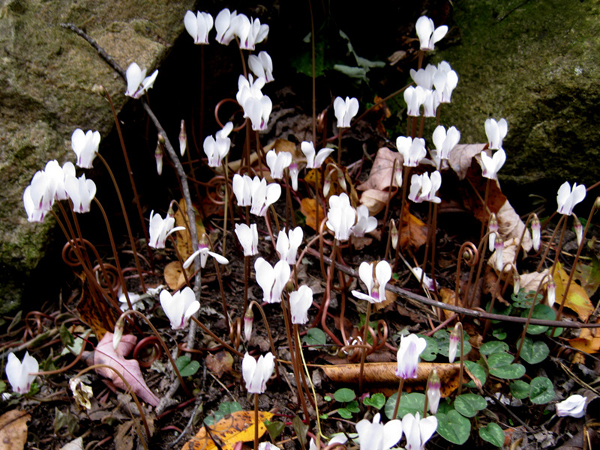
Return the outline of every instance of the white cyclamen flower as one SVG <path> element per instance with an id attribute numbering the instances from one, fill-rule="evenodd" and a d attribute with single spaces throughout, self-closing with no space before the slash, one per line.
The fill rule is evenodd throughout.
<path id="1" fill-rule="evenodd" d="M 481 160 L 483 168 L 482 176 L 489 179 L 497 179 L 497 174 L 504 164 L 506 160 L 506 155 L 504 150 L 500 149 L 494 153 L 493 157 L 489 157 L 485 151 L 481 151 Z"/>
<path id="2" fill-rule="evenodd" d="M 377 226 L 377 219 L 369 215 L 368 207 L 364 205 L 359 205 L 356 211 L 357 213 L 357 218 L 356 223 L 352 229 L 351 233 L 355 236 L 359 237 L 363 237 L 367 233 L 373 231 Z"/>
<path id="3" fill-rule="evenodd" d="M 423 338 L 419 337 L 414 334 L 409 334 L 411 335 L 401 337 L 401 342 L 397 354 L 397 363 L 396 376 L 403 379 L 416 378 L 420 354 L 424 351 L 427 345 L 427 341 Z"/>
<path id="4" fill-rule="evenodd" d="M 242 370 L 243 378 L 246 384 L 246 388 L 249 393 L 260 394 L 264 393 L 266 389 L 266 383 L 272 374 L 274 369 L 275 361 L 275 356 L 270 352 L 265 355 L 259 357 L 258 361 L 248 353 L 246 353 L 242 361 Z"/>
<path id="5" fill-rule="evenodd" d="M 420 42 L 420 49 L 424 51 L 431 51 L 434 49 L 434 45 L 444 37 L 448 31 L 448 27 L 445 25 L 435 28 L 434 21 L 426 16 L 421 16 L 417 21 L 415 26 L 416 28 L 416 32 Z"/>
<path id="6" fill-rule="evenodd" d="M 345 193 L 343 193 L 339 196 L 332 195 L 329 200 L 329 208 L 326 225 L 334 234 L 336 239 L 340 241 L 347 241 L 350 236 L 350 232 L 356 221 L 356 210 L 350 205 L 349 196 Z"/>
<path id="7" fill-rule="evenodd" d="M 269 26 L 265 24 L 261 24 L 259 19 L 249 19 L 245 14 L 241 14 L 236 17 L 237 24 L 236 25 L 236 35 L 238 36 L 240 48 L 246 50 L 255 50 L 255 44 L 262 42 L 267 37 L 269 30 Z"/>
<path id="8" fill-rule="evenodd" d="M 572 395 L 565 400 L 561 402 L 556 404 L 556 412 L 557 416 L 561 417 L 570 416 L 576 418 L 580 418 L 585 416 L 585 410 L 587 399 L 580 395 Z"/>
<path id="9" fill-rule="evenodd" d="M 414 82 L 419 86 L 426 90 L 432 90 L 434 85 L 433 81 L 438 69 L 435 65 L 428 64 L 426 68 L 422 68 L 418 70 L 410 69 L 410 75 Z"/>
<path id="10" fill-rule="evenodd" d="M 199 11 L 195 14 L 191 11 L 188 10 L 184 17 L 184 24 L 187 31 L 194 40 L 194 44 L 208 44 L 208 35 L 213 26 L 213 18 L 209 13 Z"/>
<path id="11" fill-rule="evenodd" d="M 372 263 L 362 262 L 359 268 L 359 276 L 361 280 L 366 286 L 369 294 L 367 295 L 357 291 L 352 291 L 352 294 L 357 298 L 368 301 L 372 303 L 380 303 L 386 299 L 385 288 L 392 276 L 392 270 L 390 264 L 386 261 L 381 261 L 377 263 Z"/>
<path id="12" fill-rule="evenodd" d="M 71 137 L 71 146 L 77 157 L 76 165 L 80 167 L 88 169 L 93 167 L 92 163 L 98 151 L 99 145 L 101 138 L 100 133 L 97 131 L 88 130 L 85 134 L 81 129 L 77 128 L 73 133 Z"/>
<path id="13" fill-rule="evenodd" d="M 311 288 L 303 284 L 298 290 L 291 293 L 289 298 L 290 304 L 290 311 L 293 324 L 306 324 L 308 321 L 308 310 L 312 304 L 313 300 L 313 292 Z"/>
<path id="14" fill-rule="evenodd" d="M 228 8 L 225 8 L 216 16 L 214 24 L 217 32 L 216 37 L 216 41 L 224 45 L 228 45 L 235 36 L 237 31 L 238 22 L 237 17 L 237 11 L 230 12 Z"/>
<path id="15" fill-rule="evenodd" d="M 36 375 L 31 375 L 29 374 L 38 372 L 39 366 L 37 360 L 26 352 L 26 353 L 21 362 L 12 351 L 8 356 L 8 359 L 5 370 L 8 380 L 14 392 L 21 394 L 25 394 L 29 392 Z"/>
<path id="16" fill-rule="evenodd" d="M 346 97 L 345 100 L 340 97 L 337 97 L 334 102 L 334 114 L 337 119 L 337 124 L 338 128 L 349 128 L 352 119 L 357 113 L 359 108 L 359 104 L 357 98 L 352 98 Z"/>
<path id="17" fill-rule="evenodd" d="M 183 268 L 186 269 L 191 266 L 197 256 L 200 256 L 201 266 L 203 269 L 207 261 L 209 255 L 213 257 L 219 264 L 227 264 L 229 263 L 228 259 L 216 253 L 209 251 L 208 246 L 208 239 L 203 236 L 200 240 L 198 244 L 198 250 L 191 255 L 183 264 Z"/>
<path id="18" fill-rule="evenodd" d="M 250 55 L 248 61 L 248 65 L 250 69 L 257 77 L 261 77 L 265 79 L 266 83 L 274 81 L 273 74 L 272 76 L 273 66 L 272 60 L 268 52 L 262 51 L 257 55 Z"/>
<path id="19" fill-rule="evenodd" d="M 435 203 L 440 203 L 441 199 L 435 195 L 441 186 L 441 175 L 439 171 L 435 171 L 429 176 L 427 172 L 423 173 L 422 175 L 414 174 L 411 179 L 411 185 L 408 197 L 410 200 L 416 203 L 420 203 L 424 201 L 429 201 Z"/>
<path id="20" fill-rule="evenodd" d="M 432 137 L 435 146 L 439 153 L 440 159 L 449 159 L 450 153 L 458 143 L 460 140 L 460 132 L 454 126 L 449 128 L 447 132 L 444 126 L 440 125 L 434 131 Z"/>
<path id="21" fill-rule="evenodd" d="M 372 423 L 367 419 L 362 420 L 356 424 L 356 429 L 359 436 L 361 450 L 389 450 L 397 444 L 402 437 L 403 431 L 403 426 L 401 421 L 397 419 L 392 420 L 385 424 L 380 423 L 380 415 L 378 412 L 373 418 Z"/>
<path id="22" fill-rule="evenodd" d="M 586 189 L 584 185 L 580 185 L 574 184 L 572 190 L 569 182 L 564 182 L 558 190 L 557 200 L 559 213 L 567 216 L 572 215 L 574 206 L 584 200 L 586 193 Z"/>
<path id="23" fill-rule="evenodd" d="M 399 152 L 403 157 L 403 166 L 408 167 L 414 167 L 418 166 L 421 160 L 426 156 L 427 152 L 425 148 L 425 140 L 421 138 L 417 138 L 413 139 L 409 137 L 399 136 L 396 141 L 396 146 Z"/>
<path id="24" fill-rule="evenodd" d="M 258 237 L 257 226 L 256 224 L 252 224 L 249 226 L 245 224 L 235 224 L 235 232 L 241 245 L 242 245 L 244 252 L 244 256 L 255 256 L 258 252 L 257 245 L 258 247 Z"/>
<path id="25" fill-rule="evenodd" d="M 411 268 L 411 271 L 416 278 L 420 281 L 422 276 L 423 277 L 422 286 L 427 289 L 431 291 L 435 291 L 436 285 L 431 278 L 426 275 L 427 274 L 423 275 L 423 270 L 419 267 L 414 267 L 416 268 Z"/>
<path id="26" fill-rule="evenodd" d="M 271 172 L 271 177 L 274 179 L 282 179 L 284 175 L 284 170 L 289 167 L 292 162 L 292 154 L 289 152 L 281 152 L 277 153 L 273 148 L 265 156 L 267 164 Z"/>
<path id="27" fill-rule="evenodd" d="M 287 262 L 282 260 L 276 263 L 274 267 L 270 265 L 267 261 L 260 257 L 255 262 L 255 267 L 256 281 L 263 290 L 263 300 L 267 303 L 277 303 L 281 302 L 281 296 L 284 289 L 290 278 L 291 272 L 290 266 Z"/>
<path id="28" fill-rule="evenodd" d="M 266 216 L 268 207 L 279 199 L 281 195 L 281 186 L 276 183 L 267 184 L 265 179 L 260 180 L 257 176 L 252 180 L 252 199 L 250 212 L 255 215 L 264 217 Z"/>
<path id="29" fill-rule="evenodd" d="M 287 234 L 284 230 L 280 230 L 277 240 L 276 249 L 280 256 L 280 259 L 291 265 L 295 264 L 297 255 L 298 248 L 302 242 L 303 236 L 303 231 L 301 227 L 296 227 L 295 229 L 289 230 Z"/>
<path id="30" fill-rule="evenodd" d="M 403 96 L 407 105 L 407 115 L 413 117 L 420 117 L 420 108 L 426 100 L 426 90 L 419 86 L 409 86 L 404 92 Z"/>
<path id="31" fill-rule="evenodd" d="M 172 295 L 166 290 L 161 291 L 160 296 L 160 303 L 166 315 L 169 319 L 173 330 L 182 329 L 186 327 L 191 316 L 199 310 L 200 304 L 196 299 L 193 291 L 190 287 L 186 287 L 181 291 L 179 291 Z"/>
<path id="32" fill-rule="evenodd" d="M 306 157 L 307 161 L 307 168 L 312 169 L 319 169 L 325 160 L 334 150 L 333 148 L 324 148 L 320 150 L 315 157 L 315 149 L 312 141 L 303 141 L 301 144 L 301 150 Z"/>
<path id="33" fill-rule="evenodd" d="M 155 70 L 150 76 L 146 77 L 146 69 L 142 70 L 134 61 L 128 68 L 126 72 L 127 88 L 125 95 L 133 98 L 138 99 L 150 88 L 152 87 L 158 74 L 158 70 Z"/>
<path id="34" fill-rule="evenodd" d="M 79 213 L 86 213 L 90 211 L 90 206 L 96 192 L 96 186 L 93 180 L 86 180 L 85 175 L 78 178 L 74 176 L 66 176 L 65 181 L 65 187 L 73 204 L 73 211 Z"/>
<path id="35" fill-rule="evenodd" d="M 216 133 L 216 139 L 211 136 L 207 136 L 204 141 L 203 146 L 204 151 L 208 158 L 208 165 L 211 167 L 220 167 L 223 159 L 229 152 L 231 144 L 231 139 L 228 137 L 233 128 L 233 122 L 228 122 L 223 128 Z"/>
<path id="36" fill-rule="evenodd" d="M 504 118 L 499 120 L 498 122 L 494 119 L 490 118 L 485 120 L 485 129 L 486 135 L 488 139 L 488 148 L 493 150 L 494 149 L 502 149 L 502 142 L 505 137 L 507 133 L 508 127 L 507 122 Z"/>
<path id="37" fill-rule="evenodd" d="M 426 443 L 436 431 L 438 425 L 437 418 L 433 415 L 431 415 L 426 418 L 421 419 L 418 412 L 414 417 L 410 412 L 402 418 L 402 426 L 406 435 L 407 442 L 406 446 L 406 450 L 424 450 Z"/>
<path id="38" fill-rule="evenodd" d="M 441 103 L 450 103 L 453 90 L 455 89 L 458 83 L 458 76 L 454 70 L 452 70 L 450 64 L 445 61 L 438 64 L 438 70 L 435 75 L 433 81 L 436 91 L 440 93 L 440 99 Z"/>
<path id="39" fill-rule="evenodd" d="M 148 245 L 153 248 L 165 248 L 166 240 L 169 235 L 177 231 L 182 231 L 186 229 L 184 226 L 174 227 L 175 223 L 175 218 L 167 214 L 164 220 L 159 213 L 155 214 L 151 210 L 149 229 L 150 240 Z"/>

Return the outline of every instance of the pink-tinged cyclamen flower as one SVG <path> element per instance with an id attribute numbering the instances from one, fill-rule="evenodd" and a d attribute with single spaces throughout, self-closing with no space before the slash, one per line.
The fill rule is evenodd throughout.
<path id="1" fill-rule="evenodd" d="M 245 224 L 235 224 L 235 232 L 241 245 L 242 245 L 244 252 L 244 256 L 255 256 L 258 252 L 258 238 L 257 225 L 254 223 L 249 226 Z"/>
<path id="2" fill-rule="evenodd" d="M 303 239 L 303 231 L 301 227 L 297 227 L 294 229 L 290 229 L 287 234 L 284 230 L 280 230 L 277 240 L 276 249 L 280 256 L 280 259 L 287 262 L 288 264 L 292 265 L 296 263 L 297 253 L 299 247 Z"/>
<path id="3" fill-rule="evenodd" d="M 163 156 L 164 156 L 160 142 L 159 143 L 155 150 L 155 156 L 157 171 L 158 176 L 162 175 L 163 163 Z"/>
<path id="4" fill-rule="evenodd" d="M 311 288 L 305 285 L 301 285 L 297 291 L 291 292 L 289 298 L 292 323 L 300 325 L 308 323 L 308 310 L 313 302 L 313 292 Z"/>
<path id="5" fill-rule="evenodd" d="M 371 232 L 376 228 L 378 223 L 376 218 L 369 215 L 368 207 L 364 205 L 359 205 L 356 211 L 357 215 L 356 223 L 351 231 L 352 235 L 359 237 L 363 237 L 367 233 Z"/>
<path id="6" fill-rule="evenodd" d="M 182 157 L 184 156 L 187 146 L 187 136 L 185 126 L 185 122 L 182 118 L 181 122 L 179 138 L 180 153 Z"/>
<path id="7" fill-rule="evenodd" d="M 436 117 L 437 106 L 439 106 L 441 97 L 437 91 L 429 90 L 425 90 L 425 97 L 423 103 L 423 116 L 431 118 Z"/>
<path id="8" fill-rule="evenodd" d="M 406 446 L 406 450 L 424 450 L 426 443 L 436 431 L 438 424 L 437 418 L 433 415 L 426 417 L 428 418 L 421 419 L 419 413 L 413 416 L 410 412 L 402 418 L 402 426 L 405 432 L 407 441 Z"/>
<path id="9" fill-rule="evenodd" d="M 366 286 L 369 294 L 367 295 L 353 289 L 352 294 L 357 298 L 368 301 L 372 303 L 380 303 L 386 299 L 385 288 L 392 276 L 392 270 L 390 264 L 386 261 L 380 261 L 377 263 L 372 263 L 362 262 L 359 268 L 359 276 L 361 280 Z"/>
<path id="10" fill-rule="evenodd" d="M 461 135 L 459 131 L 454 126 L 449 128 L 447 132 L 445 127 L 440 125 L 434 131 L 432 137 L 435 146 L 439 153 L 439 157 L 442 159 L 449 159 L 450 153 L 458 143 L 460 140 Z"/>
<path id="11" fill-rule="evenodd" d="M 350 232 L 356 221 L 356 212 L 350 204 L 349 198 L 346 193 L 343 193 L 339 196 L 332 195 L 329 199 L 329 205 L 330 207 L 327 216 L 327 220 L 326 224 L 329 229 L 334 232 L 335 238 L 340 241 L 347 241 L 350 236 Z"/>
<path id="12" fill-rule="evenodd" d="M 421 160 L 426 156 L 427 152 L 425 148 L 425 140 L 421 138 L 417 138 L 413 139 L 409 137 L 399 136 L 396 141 L 396 146 L 399 152 L 403 157 L 403 165 L 406 167 L 414 167 L 418 166 Z"/>
<path id="13" fill-rule="evenodd" d="M 273 354 L 270 352 L 265 355 L 259 357 L 258 361 L 248 353 L 246 353 L 242 361 L 242 370 L 243 378 L 245 382 L 247 391 L 254 394 L 261 394 L 265 392 L 266 388 L 266 384 L 273 372 L 275 358 Z"/>
<path id="14" fill-rule="evenodd" d="M 23 195 L 23 199 L 24 207 L 26 211 L 28 218 L 28 222 L 37 222 L 41 223 L 44 219 L 47 212 L 39 207 L 39 202 L 37 205 L 32 198 L 31 192 L 32 188 L 29 185 L 25 190 Z"/>
<path id="15" fill-rule="evenodd" d="M 328 446 L 332 446 L 332 444 L 344 444 L 347 442 L 348 438 L 343 434 L 338 434 L 334 436 L 327 442 Z M 317 450 L 317 445 L 312 437 L 309 443 L 309 450 Z M 322 444 L 320 448 L 323 449 L 324 445 Z"/>
<path id="16" fill-rule="evenodd" d="M 301 144 L 301 150 L 306 157 L 307 161 L 307 168 L 312 169 L 319 169 L 325 160 L 334 150 L 333 148 L 324 148 L 320 150 L 316 153 L 312 141 L 303 141 Z"/>
<path id="17" fill-rule="evenodd" d="M 237 15 L 237 11 L 230 12 L 228 8 L 225 8 L 216 16 L 214 24 L 217 32 L 216 37 L 217 42 L 227 46 L 236 35 L 238 24 Z"/>
<path id="18" fill-rule="evenodd" d="M 425 339 L 411 333 L 410 335 L 401 337 L 401 342 L 397 354 L 397 363 L 396 376 L 403 379 L 416 378 L 420 354 L 425 350 L 427 343 Z"/>
<path id="19" fill-rule="evenodd" d="M 127 88 L 125 95 L 138 100 L 146 91 L 152 87 L 158 74 L 158 70 L 155 70 L 150 76 L 146 77 L 146 69 L 142 70 L 134 61 L 128 68 L 126 72 Z"/>
<path id="20" fill-rule="evenodd" d="M 554 305 L 556 298 L 556 285 L 553 279 L 551 277 L 546 284 L 547 294 L 547 298 L 548 306 L 552 307 Z"/>
<path id="21" fill-rule="evenodd" d="M 403 431 L 403 426 L 401 421 L 397 419 L 392 420 L 385 424 L 380 423 L 380 415 L 378 412 L 373 418 L 372 423 L 367 419 L 362 420 L 356 424 L 356 429 L 359 436 L 361 450 L 389 450 L 397 444 L 402 437 Z"/>
<path id="22" fill-rule="evenodd" d="M 96 186 L 93 180 L 86 180 L 85 175 L 78 178 L 74 176 L 66 176 L 65 181 L 65 187 L 73 204 L 73 211 L 79 213 L 86 213 L 90 211 L 91 202 L 95 196 L 96 190 Z"/>
<path id="23" fill-rule="evenodd" d="M 88 130 L 85 134 L 81 129 L 77 128 L 73 133 L 71 137 L 71 146 L 77 157 L 76 163 L 78 167 L 89 169 L 93 167 L 92 163 L 98 151 L 99 145 L 101 138 L 100 133 L 97 131 Z"/>
<path id="24" fill-rule="evenodd" d="M 255 267 L 256 281 L 263 290 L 263 300 L 267 303 L 280 303 L 282 293 L 286 285 L 290 278 L 291 272 L 290 266 L 287 262 L 282 260 L 276 263 L 274 267 L 270 265 L 267 261 L 260 257 L 255 262 Z"/>
<path id="25" fill-rule="evenodd" d="M 422 277 L 422 286 L 430 291 L 434 291 L 436 289 L 437 283 L 433 283 L 435 282 L 429 277 L 425 274 L 424 276 L 423 274 L 423 270 L 419 267 L 414 267 L 416 268 L 411 268 L 411 272 L 412 272 L 416 279 L 420 281 Z"/>
<path id="26" fill-rule="evenodd" d="M 498 122 L 494 119 L 490 118 L 485 120 L 485 129 L 486 135 L 488 139 L 488 148 L 492 150 L 496 149 L 498 150 L 502 149 L 502 142 L 505 137 L 507 133 L 508 127 L 507 122 L 504 118 L 499 120 Z"/>
<path id="27" fill-rule="evenodd" d="M 504 246 L 504 241 L 500 235 L 498 235 L 495 240 L 495 249 L 496 265 L 496 269 L 500 272 L 502 272 L 504 268 L 504 260 L 503 256 Z"/>
<path id="28" fill-rule="evenodd" d="M 265 156 L 267 164 L 271 172 L 271 177 L 274 179 L 282 179 L 284 175 L 284 170 L 289 167 L 292 162 L 292 154 L 289 152 L 276 152 L 273 148 Z"/>
<path id="29" fill-rule="evenodd" d="M 198 311 L 200 307 L 200 303 L 196 299 L 193 291 L 190 287 L 186 287 L 181 291 L 179 291 L 172 295 L 166 290 L 161 291 L 160 296 L 160 302 L 164 312 L 169 319 L 173 330 L 177 330 L 185 328 L 189 321 L 190 317 Z"/>
<path id="30" fill-rule="evenodd" d="M 419 86 L 409 86 L 404 92 L 404 98 L 407 105 L 407 115 L 413 117 L 420 117 L 420 109 L 421 105 L 425 102 L 426 96 L 426 90 Z"/>
<path id="31" fill-rule="evenodd" d="M 483 168 L 482 176 L 489 179 L 497 179 L 497 174 L 504 164 L 506 160 L 506 155 L 504 150 L 500 149 L 494 153 L 493 157 L 489 157 L 485 151 L 481 151 L 481 160 Z"/>
<path id="32" fill-rule="evenodd" d="M 238 36 L 240 48 L 246 50 L 255 50 L 255 45 L 261 42 L 267 37 L 269 30 L 269 26 L 265 24 L 261 24 L 259 19 L 249 19 L 245 14 L 239 14 L 236 18 L 237 22 L 236 29 L 236 35 Z"/>
<path id="33" fill-rule="evenodd" d="M 441 175 L 439 171 L 435 171 L 429 176 L 427 172 L 423 173 L 422 175 L 414 174 L 411 179 L 411 185 L 408 197 L 410 200 L 416 203 L 420 203 L 424 201 L 429 201 L 435 203 L 440 203 L 441 199 L 435 195 L 441 186 Z"/>
<path id="34" fill-rule="evenodd" d="M 495 249 L 495 243 L 497 234 L 498 236 L 499 226 L 496 215 L 495 213 L 491 213 L 488 225 L 489 236 L 488 237 L 488 245 L 490 250 Z"/>
<path id="35" fill-rule="evenodd" d="M 421 16 L 417 21 L 415 26 L 417 35 L 420 42 L 420 50 L 425 51 L 433 51 L 436 43 L 440 41 L 446 34 L 449 28 L 445 25 L 435 28 L 434 21 L 426 16 Z"/>
<path id="36" fill-rule="evenodd" d="M 35 380 L 36 375 L 31 375 L 31 373 L 36 373 L 39 369 L 39 364 L 35 358 L 26 353 L 21 362 L 13 352 L 8 354 L 8 359 L 5 370 L 8 380 L 14 392 L 21 394 L 25 394 L 30 391 L 32 382 Z"/>
<path id="37" fill-rule="evenodd" d="M 246 342 L 249 342 L 251 338 L 254 319 L 254 314 L 252 308 L 248 308 L 245 315 L 244 316 L 244 335 Z"/>
<path id="38" fill-rule="evenodd" d="M 541 224 L 537 214 L 534 213 L 532 221 L 531 228 L 533 248 L 536 252 L 539 251 L 541 243 Z"/>
<path id="39" fill-rule="evenodd" d="M 233 122 L 227 122 L 223 128 L 216 133 L 216 139 L 211 136 L 207 136 L 204 141 L 203 146 L 204 153 L 207 155 L 208 161 L 208 165 L 211 167 L 220 167 L 223 159 L 229 152 L 231 144 L 231 139 L 228 137 L 233 128 Z"/>
<path id="40" fill-rule="evenodd" d="M 578 247 L 582 245 L 581 244 L 583 240 L 583 229 L 581 221 L 578 218 L 575 214 L 573 214 L 574 218 L 574 222 L 573 225 L 576 236 Z"/>
<path id="41" fill-rule="evenodd" d="M 439 377 L 435 368 L 433 368 L 430 374 L 427 387 L 428 408 L 431 414 L 436 415 L 441 397 L 441 381 Z"/>
<path id="42" fill-rule="evenodd" d="M 163 220 L 160 214 L 154 214 L 152 209 L 150 217 L 149 230 L 150 239 L 148 245 L 153 248 L 165 248 L 166 240 L 168 236 L 174 232 L 186 230 L 184 226 L 174 227 L 175 223 L 175 218 L 168 214 Z"/>
<path id="43" fill-rule="evenodd" d="M 452 70 L 450 64 L 445 61 L 438 64 L 438 70 L 433 78 L 433 82 L 436 91 L 440 93 L 440 103 L 450 103 L 453 90 L 455 89 L 458 83 L 458 76 L 454 70 Z"/>
<path id="44" fill-rule="evenodd" d="M 456 357 L 458 349 L 458 345 L 460 341 L 460 333 L 462 332 L 462 328 L 458 323 L 453 329 L 450 335 L 449 340 L 449 352 L 448 357 L 450 363 L 453 363 Z"/>
<path id="45" fill-rule="evenodd" d="M 272 60 L 269 54 L 265 51 L 261 51 L 258 55 L 250 55 L 248 61 L 248 65 L 251 71 L 258 77 L 264 78 L 266 83 L 274 81 L 274 78 L 272 74 L 273 69 L 273 65 Z"/>
<path id="46" fill-rule="evenodd" d="M 556 404 L 556 415 L 559 417 L 563 417 L 570 416 L 576 418 L 581 418 L 585 416 L 587 399 L 580 395 L 572 395 L 565 400 L 561 402 Z"/>
<path id="47" fill-rule="evenodd" d="M 422 68 L 418 70 L 410 69 L 410 75 L 413 80 L 416 84 L 426 90 L 432 90 L 434 85 L 433 81 L 438 69 L 435 65 L 428 64 L 426 68 Z"/>
<path id="48" fill-rule="evenodd" d="M 338 96 L 334 101 L 334 114 L 337 119 L 337 124 L 338 128 L 349 128 L 351 123 L 352 118 L 357 114 L 359 107 L 359 103 L 356 98 L 352 98 L 346 97 L 345 100 Z"/>
<path id="49" fill-rule="evenodd" d="M 288 169 L 291 183 L 291 186 L 294 191 L 298 191 L 298 174 L 299 176 L 298 164 L 294 161 L 293 160 Z"/>
<path id="50" fill-rule="evenodd" d="M 558 207 L 557 211 L 561 214 L 569 216 L 573 213 L 574 206 L 584 200 L 586 193 L 586 189 L 584 185 L 580 185 L 574 184 L 572 190 L 569 182 L 564 182 L 561 186 L 558 191 L 557 199 Z"/>
<path id="51" fill-rule="evenodd" d="M 187 31 L 194 40 L 194 44 L 208 44 L 208 35 L 213 26 L 213 18 L 209 13 L 199 11 L 195 14 L 191 11 L 187 11 L 184 17 L 184 24 Z"/>
<path id="52" fill-rule="evenodd" d="M 279 199 L 281 195 L 281 186 L 276 183 L 267 184 L 265 178 L 256 183 L 258 177 L 254 177 L 252 184 L 252 202 L 250 212 L 255 215 L 264 217 L 266 216 L 268 207 Z"/>

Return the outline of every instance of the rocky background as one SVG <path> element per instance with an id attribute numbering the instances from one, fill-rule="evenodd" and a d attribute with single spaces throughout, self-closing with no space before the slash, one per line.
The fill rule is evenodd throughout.
<path id="1" fill-rule="evenodd" d="M 461 143 L 485 142 L 484 121 L 489 117 L 508 119 L 509 132 L 504 144 L 508 160 L 501 172 L 502 187 L 512 202 L 527 208 L 532 204 L 526 194 L 534 193 L 546 198 L 549 210 L 555 208 L 556 189 L 565 180 L 591 185 L 600 179 L 596 163 L 600 152 L 599 108 L 600 92 L 600 1 L 542 0 L 499 2 L 492 0 L 473 0 L 401 2 L 381 0 L 373 2 L 362 13 L 347 7 L 346 2 L 332 0 L 326 27 L 345 31 L 359 56 L 372 60 L 384 60 L 396 51 L 405 51 L 405 58 L 395 66 L 369 72 L 371 85 L 338 82 L 340 75 L 326 71 L 319 82 L 321 110 L 327 106 L 331 96 L 372 91 L 384 96 L 405 85 L 415 45 L 407 36 L 414 36 L 412 25 L 422 12 L 434 18 L 437 25 L 447 23 L 451 29 L 430 61 L 448 60 L 460 78 L 451 106 L 443 110 L 443 124 L 456 126 L 462 133 Z M 183 14 L 196 6 L 193 1 L 144 0 L 68 1 L 15 0 L 1 2 L 0 19 L 0 179 L 3 185 L 0 194 L 0 312 L 6 311 L 35 296 L 57 297 L 46 283 L 56 278 L 56 267 L 62 263 L 57 253 L 44 260 L 47 249 L 61 249 L 64 239 L 49 216 L 43 224 L 28 224 L 21 197 L 35 172 L 43 168 L 48 159 L 75 160 L 70 149 L 70 136 L 75 128 L 92 129 L 107 137 L 114 124 L 107 102 L 100 95 L 102 85 L 110 92 L 118 110 L 129 104 L 123 95 L 125 84 L 83 39 L 59 25 L 69 21 L 87 31 L 124 69 L 133 61 L 152 70 L 160 65 L 161 73 L 176 81 L 189 66 L 187 53 L 193 44 L 183 36 Z M 214 0 L 198 6 L 214 15 L 226 5 L 270 23 L 273 38 L 265 46 L 274 58 L 276 80 L 283 93 L 286 78 L 307 46 L 300 41 L 311 27 L 306 5 L 274 0 L 252 5 Z M 186 88 L 195 75 L 189 74 L 174 95 L 170 82 L 157 83 L 151 97 L 157 105 L 176 101 L 181 109 Z M 237 67 L 211 64 L 206 69 L 217 75 L 211 79 L 237 80 Z M 325 24 L 325 16 L 315 5 L 315 18 Z M 403 101 L 399 97 L 395 113 L 401 118 Z M 325 25 L 317 31 L 326 40 Z M 303 101 L 308 105 L 311 99 L 302 92 Z M 235 94 L 236 84 L 228 88 Z M 299 80 L 310 88 L 305 78 Z"/>

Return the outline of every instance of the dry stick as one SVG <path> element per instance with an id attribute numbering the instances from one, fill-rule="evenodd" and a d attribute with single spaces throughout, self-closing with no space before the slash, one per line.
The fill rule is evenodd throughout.
<path id="1" fill-rule="evenodd" d="M 92 370 L 95 370 L 103 368 L 111 370 L 118 376 L 127 388 L 127 391 L 131 393 L 133 399 L 136 404 L 146 432 L 146 437 L 148 440 L 151 436 L 146 417 L 138 398 L 131 386 L 125 379 L 123 375 L 117 371 L 114 367 L 106 364 L 95 364 L 79 372 L 74 378 L 80 378 L 84 374 Z M 139 435 L 142 436 L 141 430 L 139 430 L 139 426 L 135 420 L 133 420 Z M 142 444 L 146 450 L 148 450 L 145 439 L 141 439 Z"/>
<path id="2" fill-rule="evenodd" d="M 119 120 L 111 97 L 107 89 L 103 86 L 105 93 L 110 105 L 119 138 L 122 151 L 133 192 L 141 226 L 147 243 L 151 241 L 149 235 L 145 222 L 135 182 L 133 176 L 133 172 L 131 168 L 124 140 Z M 152 248 L 147 244 L 147 250 L 152 270 L 154 270 L 154 262 Z M 133 247 L 134 251 L 135 254 L 135 247 Z M 127 217 L 124 213 L 126 219 L 127 221 Z"/>
<path id="3" fill-rule="evenodd" d="M 498 314 L 493 314 L 477 310 L 470 309 L 447 304 L 434 300 L 432 300 L 404 289 L 391 285 L 386 285 L 386 289 L 403 297 L 428 306 L 432 306 L 464 315 L 481 319 L 495 320 L 513 323 L 526 323 L 527 319 L 523 317 L 506 316 Z M 600 323 L 587 324 L 575 322 L 550 320 L 531 319 L 530 324 L 535 325 L 581 329 L 586 328 L 600 328 Z M 355 278 L 359 277 L 357 272 L 350 268 L 336 262 L 335 265 L 336 269 Z M 316 258 L 321 257 L 317 251 L 309 248 L 306 252 Z M 329 257 L 323 256 L 325 263 L 331 265 L 332 261 Z"/>

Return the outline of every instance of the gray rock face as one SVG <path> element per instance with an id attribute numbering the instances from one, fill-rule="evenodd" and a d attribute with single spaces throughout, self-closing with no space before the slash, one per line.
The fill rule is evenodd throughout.
<path id="1" fill-rule="evenodd" d="M 547 190 L 535 188 L 536 192 L 544 192 L 550 208 L 555 207 L 554 199 L 559 186 L 566 180 L 591 185 L 600 179 L 600 167 L 596 164 L 600 156 L 600 109 L 597 105 L 600 101 L 600 1 L 553 0 L 521 2 L 500 2 L 493 0 L 463 0 L 454 3 L 453 18 L 456 24 L 447 38 L 458 40 L 458 44 L 438 53 L 433 61 L 447 60 L 459 75 L 459 83 L 453 95 L 452 104 L 442 110 L 442 124 L 456 126 L 462 133 L 461 143 L 486 142 L 484 122 L 487 117 L 508 119 L 509 129 L 504 145 L 508 160 L 499 175 L 504 186 L 520 189 L 543 185 Z"/>
<path id="2" fill-rule="evenodd" d="M 75 128 L 98 130 L 104 137 L 112 127 L 113 119 L 108 104 L 99 94 L 102 85 L 110 92 L 118 111 L 125 102 L 125 83 L 97 54 L 95 50 L 74 33 L 61 27 L 59 23 L 70 22 L 83 29 L 103 47 L 124 69 L 133 61 L 149 69 L 155 66 L 183 29 L 183 16 L 195 3 L 191 0 L 107 0 L 57 1 L 27 0 L 2 1 L 0 10 L 0 178 L 2 185 L 0 192 L 0 313 L 17 306 L 30 273 L 43 256 L 45 244 L 54 226 L 51 216 L 42 224 L 29 224 L 22 203 L 22 194 L 35 172 L 44 168 L 47 160 L 56 159 L 62 164 L 68 160 L 74 161 L 74 155 L 70 148 L 70 137 Z"/>

